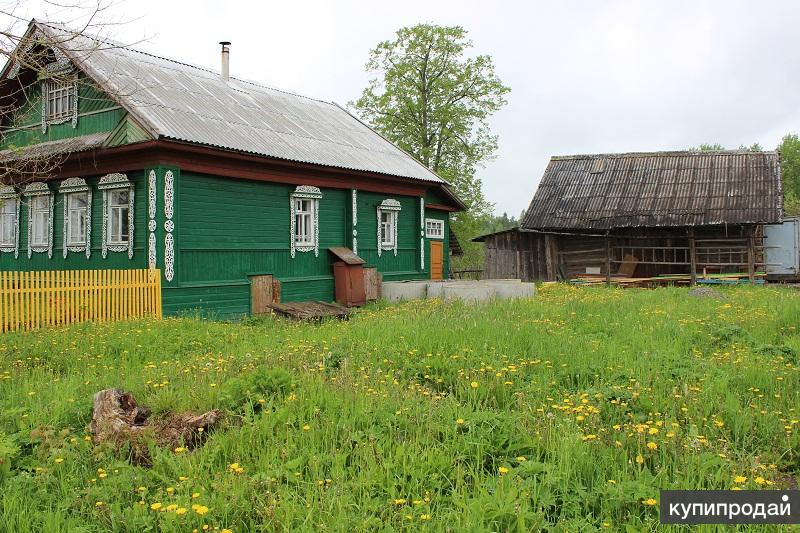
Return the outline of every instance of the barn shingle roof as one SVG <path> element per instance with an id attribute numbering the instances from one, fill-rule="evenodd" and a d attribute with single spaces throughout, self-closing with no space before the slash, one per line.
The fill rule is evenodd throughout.
<path id="1" fill-rule="evenodd" d="M 782 217 L 782 194 L 779 155 L 775 152 L 727 151 L 710 152 L 669 152 L 584 155 L 552 157 L 522 222 L 521 229 L 604 230 L 629 227 L 655 227 L 769 223 L 780 222 Z"/>

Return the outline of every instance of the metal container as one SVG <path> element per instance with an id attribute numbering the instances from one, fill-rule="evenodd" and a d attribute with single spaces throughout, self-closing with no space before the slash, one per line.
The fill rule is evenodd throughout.
<path id="1" fill-rule="evenodd" d="M 764 247 L 767 266 L 766 270 L 768 279 L 781 280 L 794 280 L 800 278 L 800 217 L 785 218 L 782 224 L 764 225 Z"/>

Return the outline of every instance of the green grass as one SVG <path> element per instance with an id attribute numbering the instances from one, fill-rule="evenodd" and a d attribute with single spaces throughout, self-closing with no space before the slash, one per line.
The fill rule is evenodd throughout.
<path id="1" fill-rule="evenodd" d="M 800 291 L 764 287 L 719 289 L 728 297 L 722 301 L 689 297 L 685 289 L 627 290 L 547 285 L 535 299 L 477 307 L 433 301 L 371 306 L 346 322 L 296 323 L 269 318 L 230 323 L 185 319 L 82 326 L 0 336 L 0 530 L 13 532 L 182 531 L 229 528 L 236 533 L 255 531 L 638 531 L 659 529 L 657 507 L 645 502 L 659 497 L 659 489 L 786 488 L 800 480 Z M 228 422 L 195 451 L 153 450 L 152 468 L 135 467 L 108 448 L 94 448 L 87 440 L 93 393 L 106 387 L 122 387 L 156 412 L 229 409 Z M 209 508 L 202 516 L 192 504 Z"/>

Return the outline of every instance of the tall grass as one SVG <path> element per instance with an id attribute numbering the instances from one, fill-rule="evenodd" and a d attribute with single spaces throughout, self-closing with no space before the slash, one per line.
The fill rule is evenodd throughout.
<path id="1" fill-rule="evenodd" d="M 787 488 L 800 478 L 800 415 L 800 294 L 788 289 L 742 288 L 723 290 L 726 300 L 694 299 L 684 289 L 628 290 L 550 286 L 530 301 L 496 302 L 483 307 L 429 301 L 367 307 L 347 322 L 298 323 L 267 317 L 233 324 L 186 318 L 83 326 L 0 336 L 0 530 L 17 532 L 68 531 L 261 531 L 529 531 L 656 530 L 659 488 Z M 193 452 L 154 449 L 150 469 L 131 465 L 112 448 L 95 448 L 86 440 L 93 393 L 106 387 L 123 387 L 156 411 L 202 411 L 222 406 L 231 413 L 226 424 Z"/>

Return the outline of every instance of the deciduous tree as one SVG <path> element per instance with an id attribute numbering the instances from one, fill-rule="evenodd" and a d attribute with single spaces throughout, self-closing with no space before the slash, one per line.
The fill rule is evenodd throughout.
<path id="1" fill-rule="evenodd" d="M 458 26 L 446 27 L 429 24 L 400 28 L 393 39 L 379 43 L 370 53 L 367 69 L 373 76 L 360 98 L 351 104 L 374 128 L 451 183 L 469 210 L 454 217 L 454 228 L 463 245 L 478 232 L 493 208 L 482 193 L 482 182 L 477 173 L 484 163 L 492 158 L 497 148 L 497 136 L 492 134 L 488 122 L 489 117 L 506 104 L 505 96 L 509 91 L 496 74 L 492 59 L 487 55 L 468 55 L 472 45 L 465 29 Z"/>

